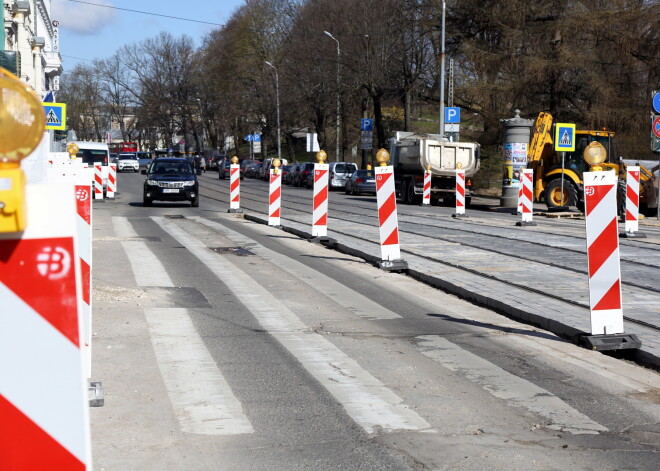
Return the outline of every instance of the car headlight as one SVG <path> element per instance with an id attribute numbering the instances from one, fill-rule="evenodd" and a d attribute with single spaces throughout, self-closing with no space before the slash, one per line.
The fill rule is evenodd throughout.
<path id="1" fill-rule="evenodd" d="M 192 186 L 196 183 L 193 181 L 184 181 L 183 184 L 183 186 Z"/>
<path id="2" fill-rule="evenodd" d="M 158 186 L 158 181 L 154 180 L 149 180 L 149 179 L 146 181 L 147 185 L 154 186 Z"/>

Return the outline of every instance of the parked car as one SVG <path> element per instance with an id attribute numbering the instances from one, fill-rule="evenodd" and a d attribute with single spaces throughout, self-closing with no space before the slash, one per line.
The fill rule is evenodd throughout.
<path id="1" fill-rule="evenodd" d="M 295 174 L 297 173 L 301 164 L 299 163 L 295 163 L 291 165 L 289 170 L 285 178 L 281 181 L 285 184 L 293 185 Z"/>
<path id="2" fill-rule="evenodd" d="M 271 167 L 271 165 L 272 159 L 265 159 L 262 164 L 258 171 L 257 179 L 258 178 L 264 180 L 268 180 L 269 178 L 269 171 Z"/>
<path id="3" fill-rule="evenodd" d="M 248 176 L 247 173 L 250 166 L 252 164 L 256 162 L 255 160 L 248 159 L 244 159 L 238 164 L 240 164 L 241 178 Z"/>
<path id="4" fill-rule="evenodd" d="M 314 181 L 314 163 L 308 162 L 303 164 L 300 170 L 300 176 L 299 178 L 300 182 L 299 186 L 307 188 L 312 188 Z"/>
<path id="5" fill-rule="evenodd" d="M 230 169 L 231 161 L 228 159 L 224 159 L 219 168 L 219 179 L 224 179 L 229 178 L 230 174 Z"/>
<path id="6" fill-rule="evenodd" d="M 331 162 L 329 165 L 329 189 L 342 189 L 345 187 L 348 176 L 359 169 L 355 163 L 347 162 Z"/>
<path id="7" fill-rule="evenodd" d="M 126 171 L 139 172 L 140 168 L 138 158 L 136 153 L 123 153 L 118 155 L 117 160 L 117 171 L 120 172 Z"/>
<path id="8" fill-rule="evenodd" d="M 141 170 L 147 177 L 144 182 L 143 201 L 144 206 L 151 206 L 153 201 L 189 201 L 193 207 L 199 207 L 199 202 L 198 181 L 192 166 L 188 159 L 184 158 L 165 157 L 155 159 L 147 169 Z"/>
<path id="9" fill-rule="evenodd" d="M 292 166 L 288 165 L 283 165 L 285 166 L 280 167 L 281 173 L 281 181 L 286 184 L 286 180 L 290 171 Z"/>
<path id="10" fill-rule="evenodd" d="M 110 158 L 110 163 L 117 163 L 118 154 L 114 153 L 111 153 L 109 154 Z"/>
<path id="11" fill-rule="evenodd" d="M 245 176 L 249 178 L 257 178 L 258 176 L 259 170 L 262 166 L 262 162 L 256 161 L 252 162 L 254 163 L 249 164 L 247 168 L 246 169 Z"/>
<path id="12" fill-rule="evenodd" d="M 375 174 L 373 170 L 355 170 L 347 179 L 345 185 L 345 193 L 348 195 L 359 195 L 365 193 L 371 193 L 376 194 L 376 189 Z"/>

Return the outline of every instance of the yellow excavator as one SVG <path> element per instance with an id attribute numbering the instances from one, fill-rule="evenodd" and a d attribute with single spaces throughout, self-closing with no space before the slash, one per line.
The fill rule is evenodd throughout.
<path id="1" fill-rule="evenodd" d="M 601 165 L 605 171 L 611 170 L 617 173 L 624 196 L 625 194 L 625 184 L 626 164 L 619 158 L 614 139 L 615 132 L 607 130 L 577 130 L 575 138 L 576 142 L 575 151 L 565 153 L 562 167 L 562 154 L 554 150 L 553 139 L 553 116 L 549 113 L 541 112 L 535 122 L 532 139 L 527 151 L 528 167 L 534 169 L 534 200 L 540 202 L 544 201 L 550 210 L 570 206 L 581 207 L 583 202 L 583 172 L 589 171 L 589 166 L 583 158 L 584 149 L 592 142 L 596 141 L 603 145 L 607 153 L 607 161 Z M 653 186 L 655 168 L 649 170 L 640 165 L 640 203 L 652 207 L 657 207 L 657 196 Z M 619 204 L 625 204 L 625 197 Z"/>

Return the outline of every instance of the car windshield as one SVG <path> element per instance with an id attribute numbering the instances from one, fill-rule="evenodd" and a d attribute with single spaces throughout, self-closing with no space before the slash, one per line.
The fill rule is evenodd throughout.
<path id="1" fill-rule="evenodd" d="M 353 174 L 353 178 L 374 178 L 374 174 L 372 170 L 358 170 Z"/>
<path id="2" fill-rule="evenodd" d="M 167 174 L 182 175 L 189 175 L 193 174 L 192 168 L 189 163 L 185 162 L 155 162 L 152 166 L 150 170 L 150 174 L 163 175 Z"/>
<path id="3" fill-rule="evenodd" d="M 339 163 L 335 165 L 334 170 L 335 173 L 343 173 L 350 172 L 355 170 L 355 165 L 353 164 L 349 164 Z"/>
<path id="4" fill-rule="evenodd" d="M 119 159 L 126 160 L 137 160 L 137 156 L 134 154 L 120 154 L 119 157 Z"/>
<path id="5" fill-rule="evenodd" d="M 80 149 L 79 154 L 78 152 L 77 157 L 82 159 L 82 162 L 87 164 L 92 165 L 97 162 L 102 162 L 103 166 L 108 164 L 108 151 L 101 149 Z"/>

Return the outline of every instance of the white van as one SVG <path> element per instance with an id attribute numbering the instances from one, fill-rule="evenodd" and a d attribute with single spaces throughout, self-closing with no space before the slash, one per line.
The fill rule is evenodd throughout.
<path id="1" fill-rule="evenodd" d="M 103 190 L 105 194 L 107 186 L 108 172 L 108 165 L 110 157 L 109 148 L 106 143 L 96 142 L 74 141 L 79 148 L 77 158 L 81 158 L 83 163 L 88 165 L 92 169 L 94 164 L 100 162 L 102 165 L 102 170 Z"/>
<path id="2" fill-rule="evenodd" d="M 350 162 L 330 162 L 329 167 L 329 188 L 332 189 L 338 188 L 339 189 L 344 189 L 349 176 L 358 169 L 357 164 Z"/>

